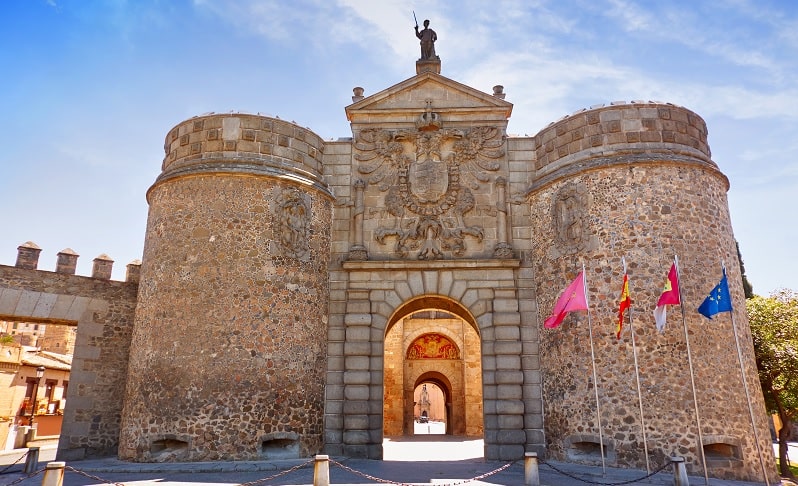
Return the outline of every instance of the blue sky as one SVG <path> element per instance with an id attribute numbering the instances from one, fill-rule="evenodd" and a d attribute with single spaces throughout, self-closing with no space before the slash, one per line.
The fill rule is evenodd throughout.
<path id="1" fill-rule="evenodd" d="M 276 115 L 308 127 L 325 139 L 351 136 L 343 107 L 351 103 L 352 87 L 363 86 L 367 96 L 413 76 L 419 48 L 413 33 L 413 10 L 438 33 L 437 49 L 445 76 L 490 93 L 493 85 L 504 84 L 508 100 L 515 105 L 508 132 L 531 135 L 563 116 L 592 105 L 622 100 L 655 100 L 686 106 L 706 119 L 714 160 L 731 181 L 729 199 L 733 224 L 755 292 L 765 295 L 780 287 L 798 289 L 798 211 L 794 208 L 798 186 L 798 3 L 787 0 L 675 0 L 664 2 L 621 0 L 484 1 L 268 0 L 5 0 L 0 7 L 0 227 L 0 264 L 14 265 L 17 246 L 31 239 L 41 247 L 40 269 L 54 270 L 57 251 L 70 247 L 80 254 L 78 274 L 90 275 L 91 260 L 103 252 L 115 259 L 114 279 L 123 279 L 126 263 L 141 257 L 147 213 L 145 193 L 159 173 L 165 134 L 178 122 L 202 113 L 236 111 Z"/>

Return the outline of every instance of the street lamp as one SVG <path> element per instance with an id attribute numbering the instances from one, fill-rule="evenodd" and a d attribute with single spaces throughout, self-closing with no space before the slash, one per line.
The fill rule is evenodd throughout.
<path id="1" fill-rule="evenodd" d="M 32 399 L 32 405 L 30 417 L 29 421 L 29 425 L 32 430 L 34 422 L 34 418 L 36 411 L 37 400 L 38 390 L 40 383 L 42 377 L 43 377 L 45 370 L 45 366 L 40 366 L 36 368 L 36 379 L 37 377 L 36 385 L 33 392 Z"/>

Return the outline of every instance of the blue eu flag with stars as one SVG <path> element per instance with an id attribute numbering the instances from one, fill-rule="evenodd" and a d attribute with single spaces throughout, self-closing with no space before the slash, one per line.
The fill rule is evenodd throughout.
<path id="1" fill-rule="evenodd" d="M 732 305 L 728 286 L 726 273 L 724 268 L 722 278 L 718 285 L 714 288 L 699 307 L 698 312 L 711 320 L 714 315 L 723 312 L 732 312 Z"/>

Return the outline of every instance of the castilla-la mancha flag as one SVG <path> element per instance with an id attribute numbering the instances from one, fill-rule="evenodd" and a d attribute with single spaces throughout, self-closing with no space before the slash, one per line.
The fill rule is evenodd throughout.
<path id="1" fill-rule="evenodd" d="M 579 273 L 573 281 L 563 292 L 558 299 L 550 316 L 544 322 L 544 327 L 549 329 L 558 327 L 569 312 L 581 310 L 588 310 L 585 293 L 585 284 L 583 271 Z"/>
<path id="2" fill-rule="evenodd" d="M 680 294 L 677 269 L 674 262 L 671 267 L 661 295 L 657 303 L 654 314 L 657 331 L 663 332 L 666 322 L 666 305 L 680 305 Z"/>

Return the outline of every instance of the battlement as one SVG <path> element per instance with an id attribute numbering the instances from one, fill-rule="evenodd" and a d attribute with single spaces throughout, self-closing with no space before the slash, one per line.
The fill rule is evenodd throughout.
<path id="1" fill-rule="evenodd" d="M 35 242 L 28 241 L 18 247 L 18 251 L 15 268 L 31 270 L 38 270 L 39 257 L 42 249 Z M 79 256 L 72 248 L 66 248 L 57 254 L 55 273 L 70 275 L 75 275 Z M 111 280 L 114 260 L 104 253 L 93 259 L 93 264 L 91 278 L 106 280 Z M 125 282 L 139 283 L 141 260 L 135 260 L 128 264 Z"/>
<path id="2" fill-rule="evenodd" d="M 257 174 L 293 179 L 326 190 L 322 181 L 322 155 L 324 151 L 324 140 L 313 132 L 294 123 L 267 116 L 242 113 L 216 114 L 211 113 L 181 122 L 169 131 L 164 144 L 165 156 L 159 181 L 188 174 L 226 172 Z"/>
<path id="3" fill-rule="evenodd" d="M 680 154 L 714 165 L 707 139 L 708 132 L 705 121 L 691 110 L 673 104 L 650 101 L 617 101 L 608 105 L 600 104 L 574 112 L 547 126 L 534 137 L 536 158 L 535 169 L 550 172 L 573 161 L 602 155 L 642 151 L 659 151 Z"/>

